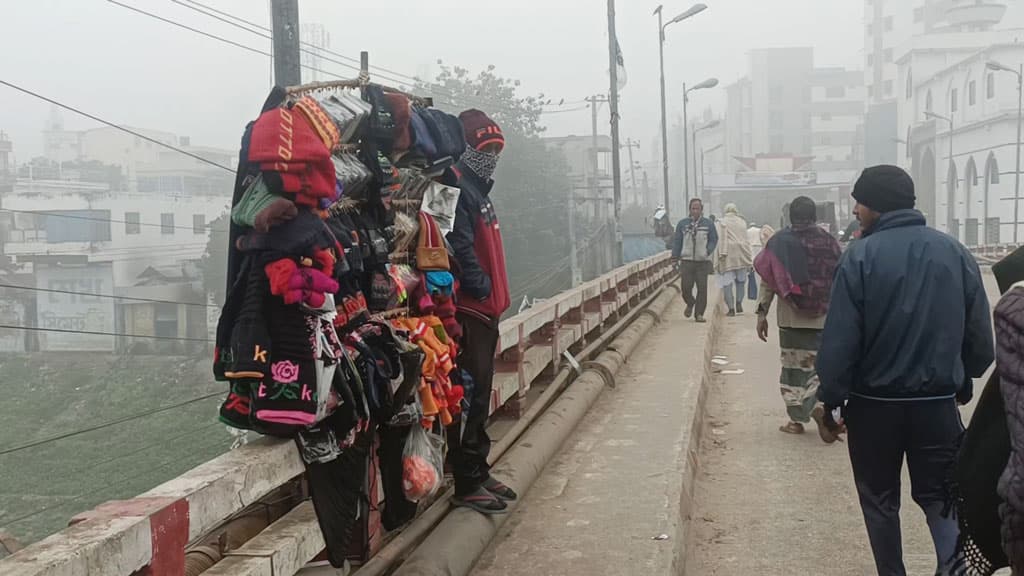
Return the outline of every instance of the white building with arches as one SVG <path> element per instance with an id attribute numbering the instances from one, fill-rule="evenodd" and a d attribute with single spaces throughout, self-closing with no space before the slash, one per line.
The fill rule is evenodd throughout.
<path id="1" fill-rule="evenodd" d="M 919 208 L 927 215 L 930 225 L 949 233 L 968 245 L 1006 243 L 1014 240 L 1013 212 L 1017 134 L 1018 83 L 1016 73 L 988 70 L 987 62 L 998 62 L 1016 70 L 1024 63 L 1024 30 L 991 30 L 927 35 L 915 37 L 898 61 L 899 81 L 902 89 L 897 104 L 897 128 L 901 136 L 896 139 L 899 162 L 915 179 Z"/>

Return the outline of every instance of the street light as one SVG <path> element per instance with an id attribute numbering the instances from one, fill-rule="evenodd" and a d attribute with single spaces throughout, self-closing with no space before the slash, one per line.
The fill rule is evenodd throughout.
<path id="1" fill-rule="evenodd" d="M 712 88 L 717 86 L 719 82 L 717 78 L 710 78 L 689 88 L 684 83 L 683 87 L 684 91 L 683 104 L 683 136 L 684 152 L 683 156 L 684 164 L 684 191 L 686 198 L 689 198 L 689 161 L 687 160 L 689 153 L 687 149 L 688 145 L 687 139 L 688 135 L 688 127 L 687 108 L 689 93 L 695 90 L 707 89 Z M 694 149 L 693 155 L 696 159 L 696 153 Z"/>
<path id="2" fill-rule="evenodd" d="M 1017 75 L 1018 101 L 1016 155 L 1015 185 L 1014 204 L 1014 244 L 1017 245 L 1019 241 L 1019 215 L 1020 193 L 1021 151 L 1022 109 L 1024 106 L 1024 64 L 1017 70 L 992 60 L 987 63 L 988 70 L 997 71 L 1009 72 Z"/>
<path id="3" fill-rule="evenodd" d="M 711 153 L 723 147 L 723 143 L 720 143 L 708 149 L 701 149 L 700 164 L 700 194 L 702 199 L 704 199 L 705 191 L 705 186 L 704 182 L 705 176 L 705 154 Z"/>
<path id="4" fill-rule="evenodd" d="M 927 119 L 944 121 L 949 123 L 949 160 L 951 166 L 953 162 L 953 136 L 954 126 L 952 117 L 948 117 L 929 111 L 925 111 L 924 115 Z M 952 233 L 953 216 L 955 212 L 955 207 L 952 202 L 949 202 L 947 208 L 947 230 Z M 955 181 L 952 186 L 956 186 Z M 951 185 L 947 182 L 947 187 Z M 959 229 L 956 234 L 959 235 Z"/>
<path id="5" fill-rule="evenodd" d="M 714 128 L 720 125 L 720 120 L 713 120 L 702 126 L 695 128 L 692 135 L 692 147 L 693 165 L 696 172 L 698 168 L 697 163 L 697 134 L 702 131 Z M 698 173 L 695 173 L 694 176 L 694 183 L 695 193 L 699 192 L 702 196 L 703 190 L 697 190 L 698 178 Z M 717 85 L 717 80 L 715 82 Z"/>
<path id="6" fill-rule="evenodd" d="M 670 206 L 669 196 L 668 142 L 664 55 L 665 30 L 669 25 L 683 21 L 707 9 L 707 4 L 699 3 L 674 18 L 667 23 L 663 23 L 663 6 L 659 5 L 654 14 L 658 16 L 659 38 L 660 75 L 661 118 L 663 162 L 664 207 L 667 214 Z"/>

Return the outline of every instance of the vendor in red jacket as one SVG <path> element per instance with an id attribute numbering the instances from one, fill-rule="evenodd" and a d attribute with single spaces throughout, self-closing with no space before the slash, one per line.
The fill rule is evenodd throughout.
<path id="1" fill-rule="evenodd" d="M 518 498 L 514 491 L 492 477 L 487 459 L 492 442 L 485 429 L 491 401 L 495 353 L 499 335 L 498 324 L 501 316 L 509 307 L 510 299 L 502 240 L 498 220 L 489 196 L 494 183 L 493 174 L 505 143 L 501 128 L 480 110 L 467 110 L 460 115 L 468 148 L 452 169 L 460 192 L 453 229 L 447 236 L 458 263 L 457 318 L 464 332 L 458 364 L 472 379 L 468 410 L 463 413 L 464 426 L 460 438 L 458 421 L 449 433 L 450 457 L 455 479 L 455 504 L 487 514 L 506 512 L 508 502 Z"/>

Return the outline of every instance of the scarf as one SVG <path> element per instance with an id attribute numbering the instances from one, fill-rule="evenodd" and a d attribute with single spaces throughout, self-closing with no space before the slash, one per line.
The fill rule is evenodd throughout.
<path id="1" fill-rule="evenodd" d="M 831 235 L 814 225 L 803 227 L 789 227 L 772 236 L 754 263 L 755 269 L 765 281 L 771 290 L 787 300 L 800 311 L 818 317 L 827 313 L 834 275 L 841 253 L 838 243 Z"/>
<path id="2" fill-rule="evenodd" d="M 466 150 L 461 157 L 467 167 L 483 180 L 488 181 L 492 179 L 498 160 L 498 155 L 479 151 L 467 146 Z"/>

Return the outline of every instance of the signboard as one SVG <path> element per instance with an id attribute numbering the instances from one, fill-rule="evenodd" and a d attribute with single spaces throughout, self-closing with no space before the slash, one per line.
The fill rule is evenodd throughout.
<path id="1" fill-rule="evenodd" d="M 817 184 L 817 172 L 749 172 L 737 172 L 735 175 L 735 184 L 742 185 L 781 186 L 788 186 L 811 185 Z"/>
<path id="2" fill-rule="evenodd" d="M 115 299 L 89 295 L 94 294 L 113 294 L 113 271 L 110 263 L 76 266 L 40 267 L 36 269 L 36 287 L 46 290 L 53 290 L 59 292 L 38 292 L 37 297 L 37 326 L 42 330 L 39 334 L 40 351 L 113 351 L 116 345 L 115 337 L 93 333 L 113 333 L 115 329 Z"/>

